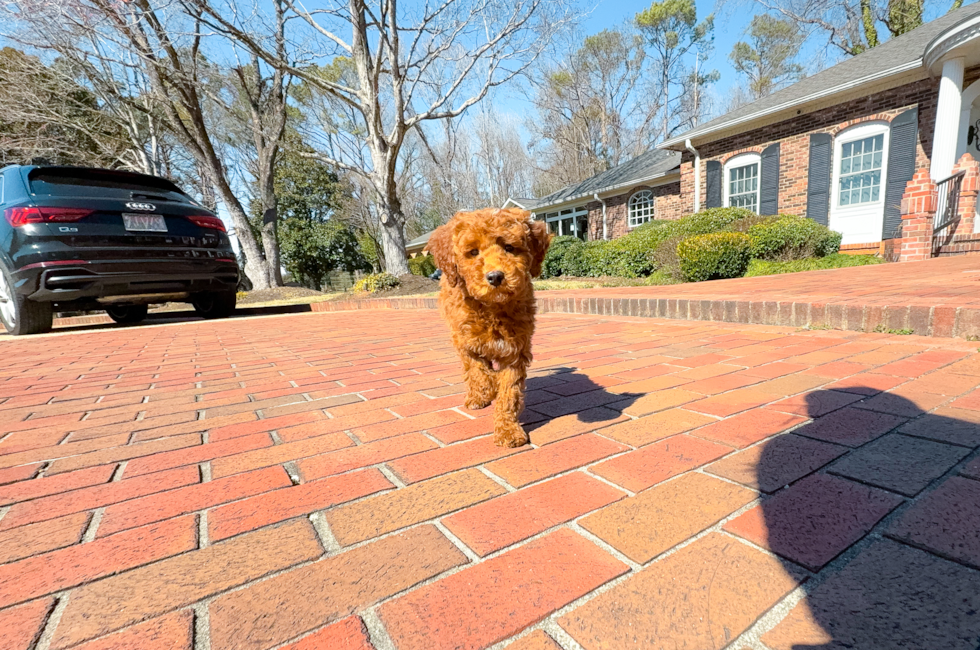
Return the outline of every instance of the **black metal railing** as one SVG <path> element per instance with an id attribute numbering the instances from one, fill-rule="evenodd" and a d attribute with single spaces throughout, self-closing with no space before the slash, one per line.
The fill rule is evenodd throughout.
<path id="1" fill-rule="evenodd" d="M 946 245 L 952 240 L 959 222 L 959 200 L 962 183 L 966 170 L 960 171 L 937 183 L 937 210 L 934 218 L 933 229 L 932 251 L 933 257 L 937 254 L 942 246 Z"/>

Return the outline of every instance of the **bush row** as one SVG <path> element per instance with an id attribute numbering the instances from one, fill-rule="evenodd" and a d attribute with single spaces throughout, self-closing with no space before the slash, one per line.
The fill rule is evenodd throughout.
<path id="1" fill-rule="evenodd" d="M 413 257 L 408 260 L 409 271 L 414 275 L 427 277 L 434 273 L 436 269 L 436 267 L 433 256 L 430 253 L 429 255 Z"/>
<path id="2" fill-rule="evenodd" d="M 751 259 L 778 261 L 782 262 L 822 257 L 838 253 L 842 236 L 809 219 L 791 215 L 761 216 L 743 208 L 713 208 L 672 221 L 652 221 L 637 228 L 622 238 L 610 241 L 583 242 L 573 237 L 559 237 L 554 239 L 543 266 L 542 277 L 570 276 L 583 277 L 617 276 L 631 278 L 647 276 L 656 271 L 668 277 L 689 281 L 740 276 L 744 274 Z"/>

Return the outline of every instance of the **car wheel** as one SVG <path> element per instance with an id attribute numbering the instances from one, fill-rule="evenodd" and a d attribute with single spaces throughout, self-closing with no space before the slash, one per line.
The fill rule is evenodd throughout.
<path id="1" fill-rule="evenodd" d="M 208 319 L 226 318 L 232 314 L 235 310 L 237 296 L 235 292 L 224 292 L 222 293 L 215 293 L 199 294 L 193 298 L 192 303 L 196 312 L 201 316 Z"/>
<path id="2" fill-rule="evenodd" d="M 107 315 L 117 323 L 124 324 L 141 322 L 147 317 L 148 311 L 148 305 L 144 304 L 142 305 L 119 305 L 108 307 L 106 310 Z"/>
<path id="3" fill-rule="evenodd" d="M 41 303 L 32 301 L 14 291 L 14 284 L 10 275 L 6 268 L 0 266 L 0 318 L 7 332 L 12 335 L 25 335 L 48 332 L 52 329 L 53 312 L 51 303 Z"/>

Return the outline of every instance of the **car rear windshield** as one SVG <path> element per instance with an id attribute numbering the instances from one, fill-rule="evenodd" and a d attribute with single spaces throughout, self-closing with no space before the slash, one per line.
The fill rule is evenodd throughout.
<path id="1" fill-rule="evenodd" d="M 68 169 L 35 169 L 29 175 L 31 191 L 34 195 L 43 195 L 61 197 L 79 196 L 113 198 L 143 198 L 156 200 L 187 201 L 188 197 L 169 181 L 151 176 L 96 170 Z"/>

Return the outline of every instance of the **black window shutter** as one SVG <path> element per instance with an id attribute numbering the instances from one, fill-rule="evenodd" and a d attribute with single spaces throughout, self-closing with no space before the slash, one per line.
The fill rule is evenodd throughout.
<path id="1" fill-rule="evenodd" d="M 897 116 L 891 121 L 889 152 L 887 164 L 887 172 L 882 239 L 888 239 L 901 236 L 901 202 L 907 183 L 915 174 L 918 115 L 916 107 Z"/>
<path id="2" fill-rule="evenodd" d="M 780 145 L 776 143 L 771 145 L 762 151 L 761 158 L 760 198 L 759 215 L 778 215 L 779 179 Z"/>
<path id="3" fill-rule="evenodd" d="M 810 139 L 810 148 L 808 170 L 807 208 L 807 217 L 825 226 L 829 224 L 829 210 L 831 189 L 833 140 L 830 134 L 811 134 Z"/>
<path id="4" fill-rule="evenodd" d="M 705 163 L 706 171 L 706 195 L 705 208 L 715 208 L 722 207 L 722 164 L 718 161 L 708 161 Z"/>

